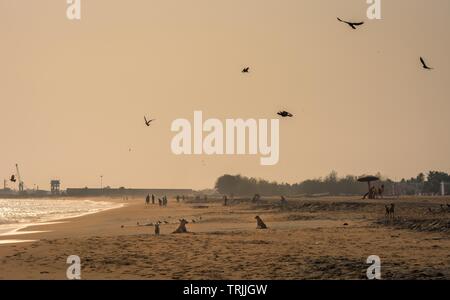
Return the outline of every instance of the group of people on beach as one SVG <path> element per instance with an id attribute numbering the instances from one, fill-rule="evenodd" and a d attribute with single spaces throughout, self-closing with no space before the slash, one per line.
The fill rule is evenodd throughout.
<path id="1" fill-rule="evenodd" d="M 163 196 L 162 198 L 158 198 L 158 202 L 159 206 L 167 206 L 168 202 L 168 200 L 167 196 Z M 146 205 L 149 205 L 150 203 L 150 198 L 153 205 L 155 204 L 155 195 L 152 194 L 150 197 L 149 193 L 146 197 L 145 202 Z"/>
<path id="2" fill-rule="evenodd" d="M 152 205 L 156 204 L 155 203 L 155 196 L 153 193 L 150 197 L 150 194 L 148 194 L 145 199 L 145 204 L 148 205 L 150 204 L 150 200 Z M 163 206 L 166 207 L 168 203 L 168 199 L 167 196 L 164 195 L 162 198 L 158 198 L 158 202 L 159 206 Z M 180 200 L 184 201 L 186 196 L 182 195 L 181 198 L 178 194 L 176 197 L 177 204 L 178 202 L 179 204 Z"/>
<path id="3" fill-rule="evenodd" d="M 181 197 L 178 195 L 177 194 L 176 199 L 177 203 L 179 203 L 181 199 L 184 203 L 185 200 L 185 196 L 183 194 Z"/>
<path id="4" fill-rule="evenodd" d="M 365 198 L 372 199 L 376 199 L 380 198 L 383 199 L 384 188 L 384 184 L 380 185 L 382 186 L 377 187 L 373 186 L 369 188 L 369 190 L 363 197 L 363 199 L 367 199 Z"/>
<path id="5" fill-rule="evenodd" d="M 150 198 L 153 205 L 154 203 L 155 205 L 155 197 L 152 193 L 151 197 L 150 197 L 149 193 L 146 197 L 145 201 L 146 205 L 149 205 L 150 203 Z"/>

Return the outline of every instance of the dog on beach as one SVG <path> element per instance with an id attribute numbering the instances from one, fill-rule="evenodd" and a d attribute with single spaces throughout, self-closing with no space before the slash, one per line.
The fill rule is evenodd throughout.
<path id="1" fill-rule="evenodd" d="M 259 216 L 256 216 L 255 218 L 257 222 L 257 229 L 267 229 L 267 227 L 265 223 L 263 221 Z"/>
<path id="2" fill-rule="evenodd" d="M 179 227 L 172 233 L 186 233 L 188 232 L 186 226 L 187 223 L 188 225 L 188 221 L 184 219 L 180 219 L 179 221 L 180 221 Z"/>
<path id="3" fill-rule="evenodd" d="M 390 206 L 386 205 L 385 206 L 385 217 L 389 219 L 394 219 L 395 217 L 395 204 L 391 203 Z"/>

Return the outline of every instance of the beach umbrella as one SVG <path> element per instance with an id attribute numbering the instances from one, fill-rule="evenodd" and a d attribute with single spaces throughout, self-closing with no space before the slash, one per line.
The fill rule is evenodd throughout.
<path id="1" fill-rule="evenodd" d="M 376 181 L 380 180 L 380 178 L 375 176 L 364 176 L 357 179 L 359 180 L 357 181 L 362 182 L 369 182 Z"/>

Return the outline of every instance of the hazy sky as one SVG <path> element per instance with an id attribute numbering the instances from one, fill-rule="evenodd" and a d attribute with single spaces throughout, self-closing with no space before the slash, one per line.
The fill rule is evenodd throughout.
<path id="1" fill-rule="evenodd" d="M 201 188 L 212 187 L 216 178 L 225 173 L 252 176 L 288 182 L 323 176 L 333 169 L 341 175 L 380 172 L 396 180 L 431 169 L 450 171 L 450 0 L 382 0 L 382 20 L 366 20 L 366 0 L 122 0 L 82 0 L 82 21 L 69 21 L 66 17 L 66 0 L 0 0 L 0 125 L 2 132 L 0 152 L 0 176 L 7 179 L 14 171 L 14 165 L 18 161 L 26 187 L 32 188 L 34 184 L 48 190 L 51 178 L 60 178 L 64 187 L 98 187 L 103 174 L 104 185 L 134 187 Z M 193 119 L 193 110 L 202 110 L 205 118 L 275 118 L 279 109 L 291 111 L 297 117 L 280 121 L 280 162 L 274 166 L 260 166 L 259 156 L 176 156 L 170 151 L 171 123 L 176 118 Z M 356 31 L 337 21 L 336 16 L 367 23 Z M 435 69 L 428 73 L 420 69 L 419 56 L 424 56 Z M 158 120 L 148 129 L 143 122 L 144 114 Z M 243 75 L 239 71 L 246 66 L 251 66 L 251 74 Z"/>

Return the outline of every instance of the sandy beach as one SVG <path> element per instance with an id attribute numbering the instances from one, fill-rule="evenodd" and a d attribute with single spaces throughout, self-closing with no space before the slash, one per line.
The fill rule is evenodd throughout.
<path id="1" fill-rule="evenodd" d="M 449 213 L 428 213 L 428 207 L 435 209 L 450 199 L 436 198 L 404 198 L 396 200 L 397 214 L 395 221 L 387 221 L 384 215 L 384 204 L 392 203 L 392 199 L 376 200 L 362 200 L 354 197 L 288 199 L 287 206 L 281 206 L 276 199 L 264 199 L 256 204 L 247 199 L 230 200 L 230 205 L 225 207 L 220 200 L 198 203 L 178 203 L 170 198 L 168 207 L 153 205 L 146 206 L 142 199 L 119 200 L 100 199 L 124 204 L 123 207 L 47 225 L 32 226 L 22 230 L 28 232 L 39 231 L 43 232 L 0 237 L 0 240 L 25 239 L 33 242 L 0 245 L 0 279 L 66 279 L 67 257 L 71 255 L 79 255 L 82 266 L 82 279 L 366 279 L 367 259 L 369 255 L 378 255 L 381 259 L 383 279 L 450 279 L 450 246 Z M 189 221 L 187 234 L 170 234 L 177 228 L 180 217 Z M 154 226 L 136 226 L 138 224 L 152 223 L 162 221 L 160 236 L 154 236 Z M 268 230 L 256 230 L 255 215 L 260 216 L 268 226 Z"/>

